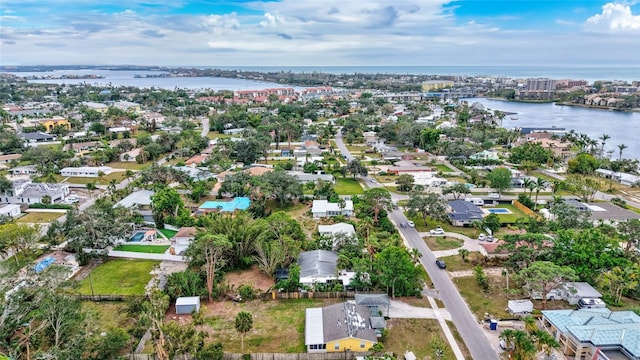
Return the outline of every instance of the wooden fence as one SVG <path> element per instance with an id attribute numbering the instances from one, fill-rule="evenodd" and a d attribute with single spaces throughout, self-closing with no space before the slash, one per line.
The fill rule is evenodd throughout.
<path id="1" fill-rule="evenodd" d="M 513 205 L 518 209 L 524 213 L 525 215 L 533 217 L 538 218 L 540 215 L 535 212 L 524 205 L 517 200 L 514 199 L 512 202 Z"/>
<path id="2" fill-rule="evenodd" d="M 296 299 L 351 299 L 355 298 L 355 294 L 379 294 L 380 292 L 347 291 L 329 292 L 306 291 L 294 292 L 285 292 L 271 291 L 259 295 L 262 300 Z"/>
<path id="3" fill-rule="evenodd" d="M 255 353 L 251 354 L 251 360 L 352 360 L 356 358 L 356 356 L 363 357 L 371 354 L 367 352 L 353 352 L 349 351 L 347 352 L 338 352 L 316 353 Z M 243 354 L 231 353 L 224 353 L 223 360 L 242 360 Z"/>
<path id="4" fill-rule="evenodd" d="M 87 301 L 101 302 L 102 301 L 120 301 L 120 302 L 128 300 L 137 297 L 134 295 L 77 295 L 76 298 L 80 300 Z"/>

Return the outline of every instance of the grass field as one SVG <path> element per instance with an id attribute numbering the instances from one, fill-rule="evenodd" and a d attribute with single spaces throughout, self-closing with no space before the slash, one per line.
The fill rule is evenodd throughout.
<path id="1" fill-rule="evenodd" d="M 115 162 L 107 163 L 106 166 L 109 166 L 115 169 L 124 169 L 137 170 L 141 170 L 151 165 L 152 163 L 153 162 L 149 162 L 141 164 L 140 164 L 134 161 L 130 162 Z"/>
<path id="2" fill-rule="evenodd" d="M 177 232 L 178 231 L 175 231 L 167 229 L 159 229 L 159 230 L 163 235 L 169 239 L 173 238 Z"/>
<path id="3" fill-rule="evenodd" d="M 340 300 L 291 299 L 293 300 L 265 301 L 257 300 L 243 303 L 223 302 L 217 302 L 211 305 L 212 309 L 207 309 L 205 321 L 205 327 L 216 335 L 215 340 L 221 342 L 226 352 L 241 353 L 241 339 L 234 325 L 235 316 L 241 311 L 247 311 L 253 315 L 253 329 L 245 335 L 245 353 L 263 352 L 268 353 L 278 353 L 283 352 L 287 353 L 306 352 L 304 340 L 305 308 L 320 307 L 336 303 Z"/>
<path id="4" fill-rule="evenodd" d="M 447 166 L 443 164 L 437 164 L 432 166 L 436 167 L 438 171 L 445 173 L 449 172 L 453 172 L 453 170 Z"/>
<path id="5" fill-rule="evenodd" d="M 207 134 L 207 138 L 211 140 L 217 139 L 220 138 L 231 138 L 231 136 L 226 134 L 222 134 L 217 132 L 213 132 L 211 131 Z"/>
<path id="6" fill-rule="evenodd" d="M 428 236 L 423 238 L 430 250 L 435 251 L 440 250 L 444 250 L 455 249 L 461 247 L 464 243 L 464 241 L 456 238 L 443 236 Z"/>
<path id="7" fill-rule="evenodd" d="M 505 311 L 507 304 L 506 294 L 504 290 L 506 287 L 506 277 L 498 277 L 487 275 L 490 286 L 488 291 L 483 291 L 473 276 L 455 278 L 454 282 L 471 310 L 476 316 L 478 320 L 483 320 L 486 312 L 497 319 L 512 317 L 509 313 Z"/>
<path id="8" fill-rule="evenodd" d="M 495 207 L 498 208 L 503 208 L 507 209 L 511 211 L 511 214 L 497 214 L 499 219 L 503 223 L 507 223 L 511 224 L 516 222 L 515 221 L 519 218 L 526 218 L 527 216 L 526 214 L 518 209 L 513 205 L 507 204 L 502 204 Z"/>
<path id="9" fill-rule="evenodd" d="M 106 262 L 100 265 L 93 270 L 89 276 L 80 281 L 79 293 L 85 295 L 92 295 L 91 282 L 93 287 L 93 291 L 95 295 L 140 295 L 144 294 L 145 287 L 152 277 L 150 272 L 160 261 L 132 259 L 114 259 Z"/>
<path id="10" fill-rule="evenodd" d="M 472 270 L 474 267 L 473 263 L 475 262 L 477 263 L 483 256 L 478 252 L 472 252 L 467 255 L 467 262 L 463 261 L 460 255 L 449 256 L 440 258 L 445 261 L 447 266 L 447 271 L 455 271 Z"/>
<path id="11" fill-rule="evenodd" d="M 55 220 L 64 215 L 64 213 L 54 212 L 30 212 L 16 220 L 17 222 L 28 223 L 50 223 Z"/>
<path id="12" fill-rule="evenodd" d="M 167 245 L 145 245 L 127 244 L 117 245 L 113 250 L 118 251 L 141 252 L 140 253 L 162 254 L 171 246 Z"/>
<path id="13" fill-rule="evenodd" d="M 98 185 L 110 185 L 111 180 L 115 179 L 117 183 L 122 182 L 125 178 L 125 172 L 122 171 L 118 172 L 114 172 L 110 174 L 106 175 L 101 178 L 95 177 L 68 177 L 65 183 L 79 184 L 83 184 L 94 183 L 94 182 Z"/>
<path id="14" fill-rule="evenodd" d="M 362 194 L 364 191 L 362 187 L 358 181 L 354 179 L 350 178 L 336 178 L 336 183 L 334 188 L 336 192 L 340 195 L 353 195 Z"/>
<path id="15" fill-rule="evenodd" d="M 419 232 L 426 232 L 439 226 L 442 227 L 445 232 L 454 232 L 466 235 L 470 237 L 474 237 L 476 230 L 472 228 L 455 227 L 450 224 L 446 221 L 442 222 L 435 221 L 428 217 L 427 220 L 427 226 L 425 226 L 421 215 L 414 216 L 412 217 L 405 213 L 408 219 L 413 221 L 416 226 L 416 230 Z"/>
<path id="16" fill-rule="evenodd" d="M 418 359 L 435 359 L 434 352 L 434 345 L 439 343 L 444 347 L 444 357 L 441 359 L 455 359 L 455 356 L 446 340 L 437 320 L 433 319 L 392 319 L 387 321 L 387 325 L 389 329 L 389 334 L 384 344 L 385 351 L 389 351 L 398 354 L 403 354 L 408 349 L 414 352 Z M 464 356 L 469 357 L 468 351 Z M 459 342 L 462 347 L 464 344 Z"/>

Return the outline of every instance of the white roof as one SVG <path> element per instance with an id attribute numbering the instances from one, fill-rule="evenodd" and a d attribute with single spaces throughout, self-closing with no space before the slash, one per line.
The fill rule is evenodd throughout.
<path id="1" fill-rule="evenodd" d="M 313 200 L 312 213 L 325 212 L 330 211 L 334 211 L 338 212 L 341 211 L 340 206 L 339 208 L 339 203 L 331 203 L 326 200 Z M 347 211 L 353 211 L 353 201 L 349 200 L 345 200 L 345 206 L 342 210 Z"/>
<path id="2" fill-rule="evenodd" d="M 154 194 L 154 192 L 149 190 L 141 190 L 134 192 L 129 195 L 117 203 L 116 206 L 122 206 L 128 208 L 132 207 L 135 205 L 140 205 L 147 206 L 151 204 L 151 198 Z"/>
<path id="3" fill-rule="evenodd" d="M 194 305 L 199 303 L 200 302 L 200 298 L 196 296 L 191 296 L 193 297 L 178 297 L 176 300 L 176 306 L 185 305 Z"/>
<path id="4" fill-rule="evenodd" d="M 508 303 L 508 309 L 513 313 L 531 312 L 533 309 L 533 303 L 529 300 L 524 299 L 526 300 L 509 300 Z"/>
<path id="5" fill-rule="evenodd" d="M 318 344 L 324 344 L 323 317 L 322 312 L 322 308 L 306 308 L 305 325 L 305 345 Z"/>
<path id="6" fill-rule="evenodd" d="M 20 205 L 12 204 L 0 204 L 0 213 L 9 213 L 11 212 L 17 208 L 18 210 L 21 208 Z"/>
<path id="7" fill-rule="evenodd" d="M 343 233 L 349 235 L 355 234 L 355 229 L 353 225 L 346 223 L 339 223 L 331 225 L 318 225 L 318 232 L 321 234 L 334 234 Z"/>
<path id="8" fill-rule="evenodd" d="M 102 166 L 96 167 L 86 166 L 84 167 L 66 167 L 60 170 L 60 172 L 78 171 L 83 172 L 101 171 L 106 173 L 112 171 L 112 168 L 107 166 Z"/>

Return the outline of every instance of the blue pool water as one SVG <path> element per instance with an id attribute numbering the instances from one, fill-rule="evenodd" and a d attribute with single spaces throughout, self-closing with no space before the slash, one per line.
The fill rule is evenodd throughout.
<path id="1" fill-rule="evenodd" d="M 36 273 L 39 273 L 43 271 L 49 266 L 56 261 L 55 260 L 55 259 L 51 257 L 47 257 L 43 259 L 35 265 L 34 264 L 34 269 Z"/>
<path id="2" fill-rule="evenodd" d="M 139 233 L 135 233 L 130 239 L 129 242 L 141 242 L 144 237 L 144 232 L 137 232 Z"/>
<path id="3" fill-rule="evenodd" d="M 486 209 L 488 212 L 496 214 L 509 214 L 513 213 L 508 209 L 502 208 L 489 208 L 491 209 Z"/>
<path id="4" fill-rule="evenodd" d="M 470 189 L 475 188 L 476 188 L 476 185 L 469 183 L 465 183 L 465 186 Z"/>
<path id="5" fill-rule="evenodd" d="M 226 202 L 220 201 L 207 201 L 203 203 L 200 207 L 200 209 L 218 209 L 221 211 L 232 212 L 235 210 L 245 210 L 249 208 L 250 204 L 250 199 L 247 197 L 237 197 L 230 201 Z"/>

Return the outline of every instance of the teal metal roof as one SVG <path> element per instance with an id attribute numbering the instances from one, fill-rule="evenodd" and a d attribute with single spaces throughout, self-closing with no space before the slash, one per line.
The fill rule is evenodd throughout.
<path id="1" fill-rule="evenodd" d="M 551 310 L 542 312 L 545 317 L 550 322 L 563 333 L 569 333 L 582 343 L 590 343 L 597 347 L 600 346 L 619 346 L 635 357 L 640 357 L 640 316 L 630 311 L 611 311 L 607 309 L 582 309 L 578 310 Z"/>

